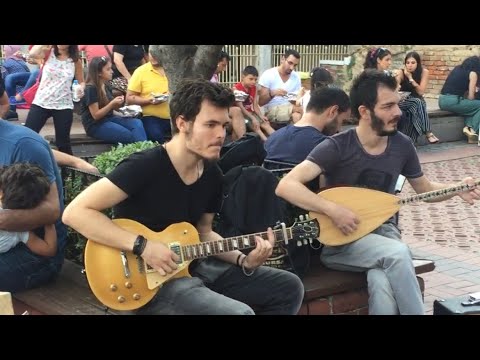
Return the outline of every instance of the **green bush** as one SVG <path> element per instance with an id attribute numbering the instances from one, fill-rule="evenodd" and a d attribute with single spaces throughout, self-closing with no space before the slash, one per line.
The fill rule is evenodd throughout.
<path id="1" fill-rule="evenodd" d="M 106 175 L 112 171 L 120 162 L 135 152 L 146 150 L 159 145 L 157 142 L 147 141 L 124 145 L 120 144 L 110 151 L 97 155 L 93 162 L 102 175 Z M 98 177 L 71 170 L 64 177 L 64 181 L 65 207 L 81 192 L 92 183 L 98 180 Z M 68 240 L 65 254 L 66 258 L 82 265 L 83 263 L 83 256 L 86 240 L 83 236 L 72 229 L 68 227 Z M 111 208 L 104 211 L 107 216 L 111 217 Z"/>

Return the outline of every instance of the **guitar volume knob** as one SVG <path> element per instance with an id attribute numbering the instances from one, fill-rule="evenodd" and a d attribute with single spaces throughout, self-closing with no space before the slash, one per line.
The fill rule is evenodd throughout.
<path id="1" fill-rule="evenodd" d="M 125 282 L 125 287 L 128 289 L 132 288 L 132 286 L 133 286 L 131 282 Z"/>
<path id="2" fill-rule="evenodd" d="M 139 293 L 135 293 L 134 295 L 133 293 L 133 299 L 136 300 L 140 300 L 141 296 Z"/>
<path id="3" fill-rule="evenodd" d="M 118 299 L 119 304 L 120 303 L 126 302 L 124 301 L 126 300 L 124 296 L 118 296 L 117 301 Z"/>
<path id="4" fill-rule="evenodd" d="M 117 291 L 118 288 L 117 285 L 113 284 L 110 285 L 110 290 L 113 292 Z"/>

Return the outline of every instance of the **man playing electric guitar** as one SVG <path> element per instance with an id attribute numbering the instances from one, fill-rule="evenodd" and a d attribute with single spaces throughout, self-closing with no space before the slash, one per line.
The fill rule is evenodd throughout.
<path id="1" fill-rule="evenodd" d="M 171 99 L 170 108 L 173 139 L 162 146 L 132 155 L 107 176 L 93 184 L 72 201 L 65 211 L 63 221 L 88 238 L 111 247 L 133 252 L 162 275 L 171 274 L 177 267 L 178 256 L 170 248 L 159 242 L 151 241 L 121 228 L 100 212 L 113 206 L 116 218 L 132 219 L 155 231 L 161 231 L 173 223 L 187 222 L 196 226 L 201 242 L 222 239 L 212 228 L 213 215 L 220 210 L 222 198 L 222 173 L 214 162 L 219 159 L 220 150 L 225 138 L 225 127 L 229 121 L 228 109 L 235 102 L 231 90 L 205 80 L 188 80 L 181 84 Z M 213 256 L 203 261 L 194 261 L 189 269 L 193 277 L 173 278 L 164 284 L 150 302 L 138 311 L 142 314 L 254 314 L 253 306 L 258 314 L 297 314 L 302 302 L 304 291 L 302 283 L 297 276 L 287 271 L 261 266 L 271 254 L 274 239 L 272 230 L 268 228 L 268 241 L 256 236 L 256 247 L 247 256 L 236 250 Z"/>
<path id="2" fill-rule="evenodd" d="M 327 186 L 340 185 L 364 187 L 388 193 L 394 194 L 396 180 L 400 174 L 406 177 L 413 188 L 418 194 L 446 188 L 450 185 L 431 182 L 423 173 L 414 145 L 408 137 L 397 131 L 397 125 L 401 115 L 396 80 L 382 72 L 374 70 L 366 70 L 354 81 L 350 94 L 353 115 L 359 119 L 359 124 L 356 128 L 345 131 L 330 138 L 315 147 L 308 157 L 281 180 L 276 190 L 277 195 L 302 208 L 327 215 L 344 236 L 355 232 L 362 220 L 352 210 L 321 197 L 322 193 L 316 196 L 304 185 L 324 172 Z M 326 266 L 340 270 L 367 272 L 370 314 L 424 314 L 424 307 L 420 290 L 408 246 L 401 242 L 401 237 L 395 223 L 390 219 L 369 234 L 349 244 L 338 246 L 325 246 L 320 257 Z M 480 193 L 473 179 L 467 178 L 462 181 L 469 185 L 469 190 L 458 194 L 461 198 L 471 204 L 480 198 Z M 366 198 L 362 200 L 368 209 L 370 199 Z M 454 195 L 447 195 L 437 200 L 446 200 Z M 323 228 L 320 224 L 320 235 Z M 372 212 L 376 210 L 370 205 Z"/>

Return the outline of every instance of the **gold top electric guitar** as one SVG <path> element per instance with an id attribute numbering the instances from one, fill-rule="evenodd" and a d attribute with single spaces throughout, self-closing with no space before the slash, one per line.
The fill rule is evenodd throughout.
<path id="1" fill-rule="evenodd" d="M 85 250 L 85 268 L 88 282 L 94 294 L 105 306 L 117 310 L 134 310 L 146 304 L 155 296 L 162 284 L 173 278 L 189 276 L 188 267 L 192 260 L 219 254 L 235 250 L 241 250 L 256 247 L 255 235 L 267 239 L 267 232 L 232 237 L 214 241 L 200 242 L 199 234 L 194 226 L 186 222 L 171 225 L 161 232 L 154 232 L 138 222 L 127 219 L 114 219 L 115 223 L 124 229 L 135 234 L 140 234 L 150 241 L 161 242 L 180 257 L 177 270 L 164 276 L 146 264 L 141 257 L 137 257 L 131 251 L 124 251 L 98 243 L 89 238 Z M 275 241 L 287 243 L 294 238 L 298 245 L 308 245 L 319 236 L 319 226 L 316 220 L 304 219 L 287 228 L 283 223 L 280 228 L 273 230 Z"/>
<path id="2" fill-rule="evenodd" d="M 355 213 L 360 220 L 356 231 L 348 235 L 344 235 L 333 223 L 329 217 L 322 213 L 310 212 L 310 217 L 318 220 L 321 230 L 319 238 L 320 243 L 330 246 L 338 246 L 347 244 L 355 241 L 368 234 L 380 226 L 396 213 L 397 213 L 402 205 L 433 199 L 473 189 L 464 183 L 456 186 L 415 195 L 403 199 L 391 194 L 366 188 L 348 187 L 335 187 L 322 191 L 317 195 L 323 198 L 349 209 Z M 476 181 L 475 185 L 480 185 L 480 181 Z"/>

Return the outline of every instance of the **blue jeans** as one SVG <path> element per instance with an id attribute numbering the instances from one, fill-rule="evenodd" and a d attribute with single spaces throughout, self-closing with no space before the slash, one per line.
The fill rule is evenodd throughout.
<path id="1" fill-rule="evenodd" d="M 368 235 L 350 244 L 334 247 L 325 246 L 321 255 L 321 259 L 325 266 L 337 270 L 346 271 L 367 272 L 367 276 L 369 299 L 369 315 L 393 315 L 398 314 L 407 315 L 424 315 L 424 308 L 422 294 L 416 276 L 411 254 L 407 245 L 401 242 L 401 236 L 399 230 L 392 224 L 384 224 Z"/>
<path id="2" fill-rule="evenodd" d="M 171 127 L 169 119 L 163 119 L 158 117 L 152 116 L 143 116 L 142 120 L 147 136 L 148 140 L 154 141 L 158 141 L 160 143 L 164 143 L 165 139 L 164 140 L 165 135 L 170 134 L 171 136 Z"/>
<path id="3" fill-rule="evenodd" d="M 98 124 L 94 124 L 89 128 L 88 135 L 95 138 L 111 143 L 120 143 L 125 144 L 148 140 L 141 120 L 136 118 L 116 116 L 112 116 L 105 119 Z"/>
<path id="4" fill-rule="evenodd" d="M 27 248 L 25 244 L 21 243 L 14 248 L 5 253 L 0 253 L 0 291 L 4 291 L 13 293 L 41 286 L 50 282 L 55 279 L 61 268 L 61 264 L 53 257 L 45 257 L 39 256 L 33 253 Z"/>
<path id="5" fill-rule="evenodd" d="M 299 310 L 303 301 L 304 289 L 302 282 L 295 274 L 282 270 L 264 266 L 257 268 L 252 276 L 246 277 L 241 268 L 214 258 L 209 258 L 209 265 L 203 266 L 204 262 L 198 265 L 192 273 L 193 277 L 185 277 L 171 280 L 165 283 L 151 302 L 139 310 L 137 314 L 174 315 L 255 315 L 295 315 Z"/>
<path id="6" fill-rule="evenodd" d="M 5 89 L 9 97 L 11 96 L 15 96 L 17 92 L 17 86 L 23 86 L 21 94 L 29 88 L 35 83 L 39 73 L 38 69 L 28 72 L 22 72 L 18 73 L 10 74 L 5 77 Z M 11 111 L 16 111 L 16 106 L 12 105 L 10 107 Z"/>

